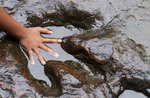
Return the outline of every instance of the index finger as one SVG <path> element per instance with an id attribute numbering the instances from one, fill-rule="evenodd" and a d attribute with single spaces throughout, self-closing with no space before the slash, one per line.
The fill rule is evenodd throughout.
<path id="1" fill-rule="evenodd" d="M 46 43 L 61 43 L 63 41 L 61 39 L 57 39 L 49 38 L 43 38 L 43 42 Z"/>

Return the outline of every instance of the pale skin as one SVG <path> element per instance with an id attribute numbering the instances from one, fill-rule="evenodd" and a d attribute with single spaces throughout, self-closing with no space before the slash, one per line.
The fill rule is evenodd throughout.
<path id="1" fill-rule="evenodd" d="M 0 7 L 0 29 L 10 35 L 11 35 L 17 39 L 18 39 L 18 40 L 23 47 L 28 51 L 29 57 L 30 60 L 32 64 L 35 64 L 34 60 L 34 56 L 33 53 L 35 52 L 38 57 L 39 60 L 42 65 L 45 65 L 46 63 L 39 49 L 42 49 L 48 52 L 56 57 L 60 56 L 50 48 L 43 44 L 46 43 L 60 43 L 62 42 L 61 39 L 55 39 L 49 38 L 45 38 L 40 35 L 42 33 L 48 34 L 52 34 L 52 32 L 47 29 L 39 27 L 27 28 L 20 24 L 10 16 Z"/>

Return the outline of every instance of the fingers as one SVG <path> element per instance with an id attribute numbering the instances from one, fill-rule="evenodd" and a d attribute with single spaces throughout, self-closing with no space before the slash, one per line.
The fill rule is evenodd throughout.
<path id="1" fill-rule="evenodd" d="M 32 35 L 34 38 L 35 39 L 30 38 L 30 39 L 28 38 L 24 39 L 24 42 L 27 42 L 23 45 L 29 49 L 32 49 L 28 51 L 30 60 L 32 64 L 35 64 L 34 60 L 34 56 L 33 53 L 34 51 L 37 55 L 39 60 L 42 65 L 45 65 L 46 63 L 43 57 L 42 56 L 40 50 L 39 52 L 39 48 L 40 48 L 48 52 L 56 57 L 60 56 L 59 55 L 51 49 L 43 44 L 44 43 L 60 43 L 63 41 L 60 39 L 44 38 L 39 34 L 41 33 L 52 34 L 52 31 L 50 31 L 47 29 L 39 27 L 36 27 L 32 28 L 27 29 L 31 32 L 33 32 Z"/>
<path id="2" fill-rule="evenodd" d="M 54 56 L 57 57 L 59 57 L 59 54 L 58 54 L 48 47 L 43 44 L 42 45 L 41 43 L 40 48 L 48 52 Z"/>
<path id="3" fill-rule="evenodd" d="M 34 51 L 30 50 L 28 51 L 29 55 L 29 58 L 31 62 L 31 64 L 35 64 L 33 52 Z"/>
<path id="4" fill-rule="evenodd" d="M 41 54 L 41 53 L 37 47 L 35 50 L 34 48 L 34 51 L 37 55 L 39 60 L 42 65 L 45 65 L 46 63 Z"/>
<path id="5" fill-rule="evenodd" d="M 47 38 L 43 38 L 43 42 L 46 43 L 61 43 L 63 41 L 61 39 L 57 39 Z"/>
<path id="6" fill-rule="evenodd" d="M 49 29 L 38 27 L 35 28 L 38 30 L 42 33 L 48 34 L 52 34 L 54 32 L 47 30 Z"/>

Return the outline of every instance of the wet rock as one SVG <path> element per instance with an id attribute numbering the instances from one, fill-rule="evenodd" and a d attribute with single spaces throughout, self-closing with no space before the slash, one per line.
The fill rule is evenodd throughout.
<path id="1" fill-rule="evenodd" d="M 149 7 L 150 1 L 146 0 L 134 0 L 130 1 L 126 0 L 121 1 L 105 0 L 40 0 L 17 0 L 1 0 L 0 4 L 8 13 L 18 21 L 23 24 L 27 24 L 27 26 L 60 26 L 73 25 L 79 28 L 88 29 L 93 28 L 95 24 L 97 29 L 98 28 L 108 23 L 112 22 L 111 20 L 117 15 L 119 16 L 113 22 L 115 26 L 119 29 L 128 34 L 133 38 L 139 40 L 137 41 L 147 45 L 149 51 L 149 37 L 145 35 L 149 35 L 149 15 L 150 17 Z M 149 64 L 147 61 L 146 54 L 144 50 L 142 45 L 136 44 L 133 40 L 129 39 L 123 34 L 119 34 L 115 32 L 110 29 L 106 29 L 104 32 L 100 30 L 85 32 L 86 34 L 82 35 L 69 37 L 63 40 L 65 44 L 62 45 L 67 52 L 73 55 L 84 63 L 91 71 L 95 75 L 97 74 L 104 77 L 104 79 L 99 78 L 105 83 L 98 83 L 99 87 L 87 95 L 90 97 L 100 97 L 96 95 L 100 95 L 105 98 L 106 94 L 108 98 L 115 96 L 119 96 L 125 89 L 131 89 L 135 90 L 139 92 L 143 92 L 145 95 L 149 96 L 150 92 L 149 82 L 150 78 L 149 71 Z M 14 80 L 19 82 L 23 79 L 18 78 L 14 78 L 14 74 L 9 76 L 3 73 L 4 69 L 6 68 L 5 64 L 8 65 L 8 62 L 12 62 L 19 66 L 19 63 L 14 63 L 20 59 L 18 49 L 16 53 L 12 53 L 17 46 L 7 50 L 1 46 L 2 53 L 0 61 L 0 65 L 3 65 L 1 72 L 1 81 L 6 84 L 0 88 L 0 93 L 3 93 L 2 96 L 9 97 L 18 96 L 21 91 L 25 93 L 19 95 L 22 97 L 26 97 L 30 96 L 34 98 L 35 95 L 34 90 L 29 91 L 25 88 L 32 88 L 33 87 L 38 89 L 38 92 L 49 94 L 44 87 L 38 85 L 47 85 L 43 81 L 39 81 L 34 83 L 32 82 L 33 85 L 28 86 L 22 82 L 19 84 L 14 82 Z M 52 95 L 57 96 L 68 97 L 75 93 L 76 97 L 78 96 L 86 94 L 92 91 L 89 87 L 90 82 L 85 79 L 87 84 L 83 83 L 85 88 L 81 90 L 76 93 L 75 92 L 74 87 L 71 86 L 73 89 L 66 90 L 67 93 L 70 92 L 69 94 L 64 94 L 62 90 L 66 87 L 61 86 L 62 81 L 58 79 L 62 79 L 63 75 L 56 75 L 60 73 L 59 71 L 54 73 L 51 69 L 50 71 L 46 71 L 46 73 L 53 73 L 53 75 L 47 74 L 48 77 L 54 81 L 50 92 L 52 91 Z M 23 69 L 25 80 L 36 81 L 36 80 L 31 78 L 29 74 L 25 73 Z M 22 86 L 18 91 L 17 85 Z M 7 55 L 6 61 L 3 55 Z M 67 63 L 63 66 L 71 65 Z M 77 81 L 82 81 L 79 77 Z M 12 67 L 8 69 L 15 68 L 17 67 Z M 66 82 L 71 81 L 66 79 Z M 14 46 L 14 44 L 7 47 Z M 80 68 L 84 71 L 86 69 Z M 16 72 L 18 75 L 18 68 Z M 14 72 L 12 70 L 8 73 Z M 12 58 L 18 58 L 13 60 Z M 82 73 L 76 73 L 79 75 Z M 17 77 L 21 77 L 19 74 Z M 16 86 L 12 85 L 15 83 Z M 79 90 L 80 87 L 76 88 Z M 55 70 L 57 69 L 51 67 Z M 27 65 L 22 63 L 20 64 Z M 73 76 L 71 73 L 71 77 Z"/>
<path id="2" fill-rule="evenodd" d="M 42 18 L 37 16 L 38 15 L 33 15 L 27 18 L 27 19 L 29 22 L 28 26 L 43 26 L 41 27 L 50 26 L 62 26 L 73 25 L 73 26 L 85 29 L 89 29 L 93 27 L 91 26 L 94 25 L 96 20 L 104 21 L 103 20 L 103 18 L 100 13 L 91 13 L 84 10 L 82 10 L 78 9 L 76 3 L 75 3 L 71 1 L 69 2 L 67 2 L 67 6 L 65 5 L 66 3 L 65 1 L 65 4 L 64 4 L 60 2 L 59 3 L 58 1 L 56 6 L 58 6 L 56 10 L 56 12 L 50 13 L 45 12 L 41 15 L 43 15 Z"/>
<path id="3" fill-rule="evenodd" d="M 46 74 L 52 82 L 53 83 L 55 81 L 57 85 L 61 87 L 62 91 L 62 96 L 61 94 L 60 98 L 69 97 L 85 97 L 96 98 L 94 97 L 103 98 L 113 98 L 114 96 L 111 91 L 106 82 L 105 84 L 104 76 L 100 74 L 95 74 L 90 71 L 85 69 L 83 66 L 76 62 L 72 61 L 67 61 L 63 62 L 57 61 L 48 61 L 44 69 Z"/>
<path id="4" fill-rule="evenodd" d="M 37 1 L 29 0 L 18 1 L 14 0 L 6 0 L 0 2 L 1 6 L 14 18 L 21 23 L 28 26 L 59 26 L 73 25 L 73 26 L 85 29 L 89 29 L 93 27 L 93 25 L 97 25 L 98 24 L 94 24 L 99 20 L 101 20 L 98 22 L 101 27 L 103 25 L 103 21 L 102 23 L 103 18 L 101 12 L 98 10 L 101 8 L 97 7 L 96 8 L 96 9 L 91 10 L 92 8 L 90 10 L 86 10 L 90 8 L 90 7 L 87 6 L 87 8 L 81 6 L 80 4 L 84 3 L 84 1 L 65 0 L 49 0 L 45 1 L 41 0 Z"/>
<path id="5" fill-rule="evenodd" d="M 88 63 L 91 66 L 93 66 L 105 76 L 105 80 L 108 85 L 111 89 L 114 95 L 115 94 L 117 98 L 125 89 L 129 89 L 144 93 L 146 96 L 150 96 L 150 94 L 147 90 L 150 86 L 150 66 L 146 61 L 146 54 L 144 48 L 140 45 L 137 44 L 132 40 L 128 38 L 123 34 L 116 30 L 114 30 L 111 26 L 106 28 L 102 31 L 101 30 L 89 31 L 87 33 L 79 35 L 67 37 L 63 39 L 63 43 L 61 44 L 64 50 L 73 55 L 75 55 L 73 56 L 86 64 Z"/>

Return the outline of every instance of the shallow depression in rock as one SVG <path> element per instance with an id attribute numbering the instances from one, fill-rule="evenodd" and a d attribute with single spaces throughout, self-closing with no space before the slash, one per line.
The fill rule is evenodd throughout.
<path id="1" fill-rule="evenodd" d="M 45 50 L 40 50 L 42 54 L 42 55 L 46 61 L 51 60 L 55 60 L 64 61 L 68 60 L 79 61 L 76 59 L 71 55 L 67 53 L 63 50 L 59 44 L 53 44 L 49 43 L 49 44 L 46 45 L 50 47 L 53 49 L 53 50 L 59 54 L 59 57 L 57 58 L 50 54 L 50 53 L 43 51 Z M 38 60 L 37 56 L 38 55 L 34 54 L 35 58 L 35 65 L 32 65 L 29 60 L 28 58 L 28 60 L 29 64 L 28 62 L 28 67 L 30 71 L 30 72 L 33 76 L 33 77 L 37 79 L 46 81 L 50 86 L 51 84 L 51 83 L 49 79 L 47 77 L 44 72 L 44 68 L 40 63 Z M 43 34 L 42 36 L 50 38 L 61 38 L 65 36 L 69 36 L 74 34 L 76 32 L 71 31 L 71 30 L 64 27 L 58 27 L 53 26 L 49 27 L 46 27 L 54 32 L 52 33 L 54 34 L 49 35 Z"/>

